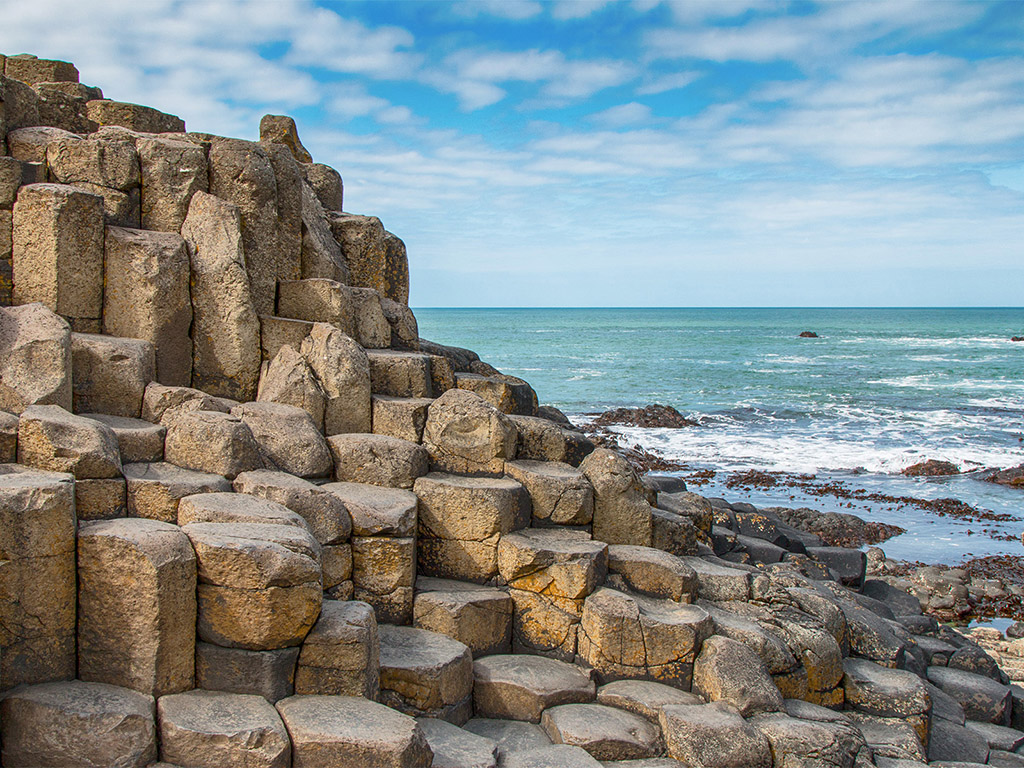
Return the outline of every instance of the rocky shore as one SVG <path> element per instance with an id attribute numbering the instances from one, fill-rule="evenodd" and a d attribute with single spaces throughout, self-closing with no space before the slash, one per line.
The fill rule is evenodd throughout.
<path id="1" fill-rule="evenodd" d="M 312 161 L 289 117 L 265 116 L 258 143 L 187 131 L 178 116 L 103 98 L 68 62 L 0 56 L 0 491 L 0 763 L 7 768 L 86 766 L 298 768 L 584 768 L 835 768 L 1024 765 L 1023 648 L 996 632 L 962 631 L 951 623 L 1022 596 L 1010 563 L 988 562 L 954 570 L 895 563 L 860 545 L 891 534 L 849 515 L 757 508 L 741 499 L 743 483 L 773 481 L 756 475 L 736 481 L 736 499 L 704 498 L 679 478 L 649 473 L 659 459 L 578 430 L 556 409 L 541 405 L 527 381 L 503 374 L 470 351 L 421 339 L 409 302 L 406 246 L 375 217 L 346 212 L 340 173 Z"/>

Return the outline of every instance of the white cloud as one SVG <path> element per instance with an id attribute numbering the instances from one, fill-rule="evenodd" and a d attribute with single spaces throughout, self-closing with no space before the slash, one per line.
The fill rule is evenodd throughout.
<path id="1" fill-rule="evenodd" d="M 589 119 L 596 123 L 613 128 L 642 123 L 650 121 L 652 114 L 649 106 L 636 102 L 618 105 L 591 115 Z"/>
<path id="2" fill-rule="evenodd" d="M 555 19 L 564 20 L 585 18 L 602 10 L 617 0 L 556 0 L 551 9 L 551 14 Z"/>
<path id="3" fill-rule="evenodd" d="M 682 89 L 691 84 L 701 77 L 701 73 L 692 71 L 682 71 L 651 77 L 638 87 L 636 91 L 638 95 L 654 95 L 674 90 Z"/>
<path id="4" fill-rule="evenodd" d="M 468 17 L 475 17 L 481 15 L 489 15 L 512 20 L 523 20 L 534 17 L 542 12 L 544 6 L 534 0 L 464 0 L 451 4 L 451 10 L 458 15 Z"/>

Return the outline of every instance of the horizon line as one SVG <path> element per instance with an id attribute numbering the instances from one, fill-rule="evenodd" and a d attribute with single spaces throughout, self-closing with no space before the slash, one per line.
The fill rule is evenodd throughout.
<path id="1" fill-rule="evenodd" d="M 415 311 L 422 310 L 547 310 L 555 309 L 562 310 L 616 310 L 621 309 L 648 310 L 683 309 L 690 310 L 717 309 L 779 309 L 830 310 L 845 309 L 870 310 L 1024 310 L 1024 306 L 996 305 L 816 305 L 732 305 L 700 306 L 666 305 L 662 306 L 642 305 L 558 306 L 554 305 L 506 306 L 408 306 Z"/>

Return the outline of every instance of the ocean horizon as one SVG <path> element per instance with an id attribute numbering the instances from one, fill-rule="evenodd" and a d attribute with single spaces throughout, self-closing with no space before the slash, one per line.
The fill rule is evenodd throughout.
<path id="1" fill-rule="evenodd" d="M 610 408 L 668 404 L 699 423 L 699 427 L 680 429 L 613 428 L 623 440 L 712 476 L 694 491 L 762 505 L 801 506 L 854 513 L 868 519 L 900 525 L 909 531 L 882 546 L 890 556 L 946 562 L 986 554 L 1020 554 L 1024 492 L 979 480 L 979 470 L 1024 464 L 1024 344 L 1010 339 L 1024 334 L 1024 307 L 733 307 L 467 308 L 417 308 L 421 336 L 434 341 L 473 349 L 498 369 L 531 382 L 541 402 L 561 408 L 576 424 Z M 793 487 L 735 489 L 726 485 L 730 477 L 752 469 L 784 476 L 813 475 L 822 483 L 838 483 L 852 492 L 853 498 L 824 497 Z M 872 497 L 954 498 L 1007 519 L 982 525 L 916 508 L 860 498 Z M 907 466 L 930 459 L 954 462 L 965 474 L 940 478 L 910 478 L 900 474 Z M 802 331 L 816 332 L 818 338 L 799 338 Z"/>

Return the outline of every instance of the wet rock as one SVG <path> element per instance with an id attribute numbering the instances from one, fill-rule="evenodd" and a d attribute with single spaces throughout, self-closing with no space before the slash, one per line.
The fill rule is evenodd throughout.
<path id="1" fill-rule="evenodd" d="M 645 428 L 682 428 L 699 426 L 698 422 L 685 417 L 677 410 L 670 406 L 654 404 L 641 408 L 622 408 L 606 411 L 595 418 L 591 424 L 598 426 L 620 425 Z"/>

